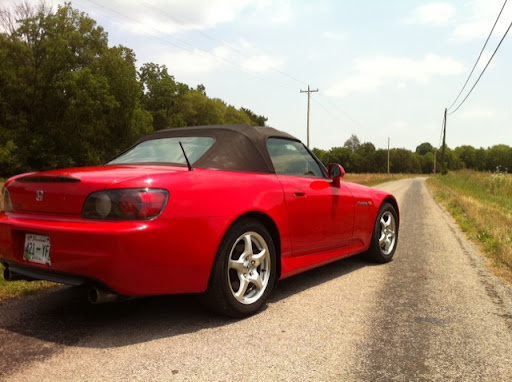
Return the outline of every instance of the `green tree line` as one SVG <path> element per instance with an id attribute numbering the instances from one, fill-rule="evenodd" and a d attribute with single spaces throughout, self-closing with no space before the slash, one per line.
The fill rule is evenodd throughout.
<path id="1" fill-rule="evenodd" d="M 101 164 L 123 151 L 139 137 L 155 130 L 180 126 L 240 123 L 252 125 L 265 125 L 267 119 L 246 108 L 238 109 L 217 98 L 209 98 L 203 85 L 192 88 L 175 80 L 164 65 L 145 63 L 137 70 L 135 52 L 124 46 L 109 47 L 107 32 L 86 14 L 75 9 L 68 3 L 52 11 L 43 3 L 34 8 L 23 2 L 12 10 L 0 9 L 0 178 L 21 172 L 64 167 Z"/>
<path id="2" fill-rule="evenodd" d="M 476 148 L 466 145 L 460 146 L 453 149 L 445 148 L 444 161 L 441 151 L 435 149 L 430 143 L 426 142 L 416 147 L 415 151 L 399 148 L 389 150 L 389 165 L 391 173 L 432 173 L 434 169 L 434 161 L 436 161 L 436 171 L 440 172 L 449 170 L 472 169 L 482 171 L 489 171 L 512 172 L 512 147 L 501 143 L 488 148 Z M 329 150 L 313 149 L 313 151 L 324 164 L 333 163 L 339 163 L 343 165 L 346 171 L 354 173 L 386 173 L 388 164 L 388 149 L 376 149 L 372 142 L 361 143 L 357 137 L 353 135 L 340 147 L 334 147 Z"/>

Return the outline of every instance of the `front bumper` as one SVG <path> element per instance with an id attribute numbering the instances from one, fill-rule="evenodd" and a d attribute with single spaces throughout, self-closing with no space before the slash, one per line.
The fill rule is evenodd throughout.
<path id="1" fill-rule="evenodd" d="M 79 218 L 68 218 L 9 213 L 0 213 L 0 261 L 14 271 L 19 270 L 30 273 L 37 278 L 71 284 L 103 284 L 117 293 L 127 296 L 202 292 L 206 289 L 215 255 L 225 228 L 229 223 L 230 217 L 177 219 L 171 220 L 157 219 L 150 221 L 131 221 L 113 222 L 86 220 Z M 50 237 L 50 251 L 51 265 L 42 265 L 23 259 L 25 236 L 26 232 Z"/>

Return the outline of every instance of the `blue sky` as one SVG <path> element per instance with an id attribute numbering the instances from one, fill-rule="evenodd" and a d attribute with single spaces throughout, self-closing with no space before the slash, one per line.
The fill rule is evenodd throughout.
<path id="1" fill-rule="evenodd" d="M 122 44 L 136 51 L 138 65 L 149 62 L 166 65 L 176 80 L 192 86 L 203 83 L 209 96 L 219 98 L 237 107 L 246 107 L 268 118 L 268 124 L 306 141 L 306 95 L 300 92 L 309 86 L 320 91 L 311 98 L 311 146 L 326 149 L 341 145 L 354 133 L 363 142 L 372 142 L 376 147 L 385 148 L 389 136 L 392 146 L 413 150 L 423 141 L 439 146 L 444 107 L 451 105 L 464 83 L 503 4 L 503 0 L 427 1 L 402 0 L 372 1 L 317 0 L 313 1 L 229 0 L 75 0 L 73 6 L 89 14 L 108 32 L 110 45 Z M 447 118 L 447 144 L 453 148 L 464 144 L 485 148 L 500 143 L 512 144 L 512 37 L 508 35 L 480 82 L 461 108 Z M 475 72 L 475 80 L 512 20 L 512 2 L 506 8 Z M 2 0 L 2 6 L 13 4 L 13 0 Z M 48 0 L 54 6 L 62 2 Z"/>

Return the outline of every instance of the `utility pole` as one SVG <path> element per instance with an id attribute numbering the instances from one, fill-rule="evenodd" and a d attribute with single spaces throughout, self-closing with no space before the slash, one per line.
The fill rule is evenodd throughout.
<path id="1" fill-rule="evenodd" d="M 387 173 L 390 174 L 390 139 L 388 136 L 388 147 L 387 164 Z"/>
<path id="2" fill-rule="evenodd" d="M 441 171 L 443 175 L 447 173 L 447 171 L 445 161 L 445 156 L 446 138 L 446 134 L 447 114 L 447 110 L 446 107 L 444 112 L 443 127 L 443 141 L 441 155 Z"/>
<path id="3" fill-rule="evenodd" d="M 438 150 L 434 149 L 434 165 L 433 172 L 435 176 L 436 174 L 436 157 L 437 151 Z"/>
<path id="4" fill-rule="evenodd" d="M 318 89 L 314 90 L 310 90 L 310 86 L 308 84 L 308 89 L 303 91 L 304 90 L 300 90 L 300 93 L 308 93 L 307 115 L 307 146 L 309 149 L 310 143 L 310 135 L 309 131 L 310 131 L 309 127 L 310 123 L 309 124 L 310 118 L 309 119 L 310 113 L 310 93 L 319 91 Z"/>

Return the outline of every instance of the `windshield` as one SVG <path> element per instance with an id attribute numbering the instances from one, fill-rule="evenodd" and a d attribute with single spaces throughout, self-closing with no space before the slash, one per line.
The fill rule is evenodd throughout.
<path id="1" fill-rule="evenodd" d="M 163 138 L 144 141 L 133 147 L 129 150 L 107 164 L 151 163 L 168 163 L 187 164 L 179 143 L 180 141 L 191 164 L 193 164 L 212 146 L 215 141 L 213 137 L 172 137 L 170 138 Z"/>

